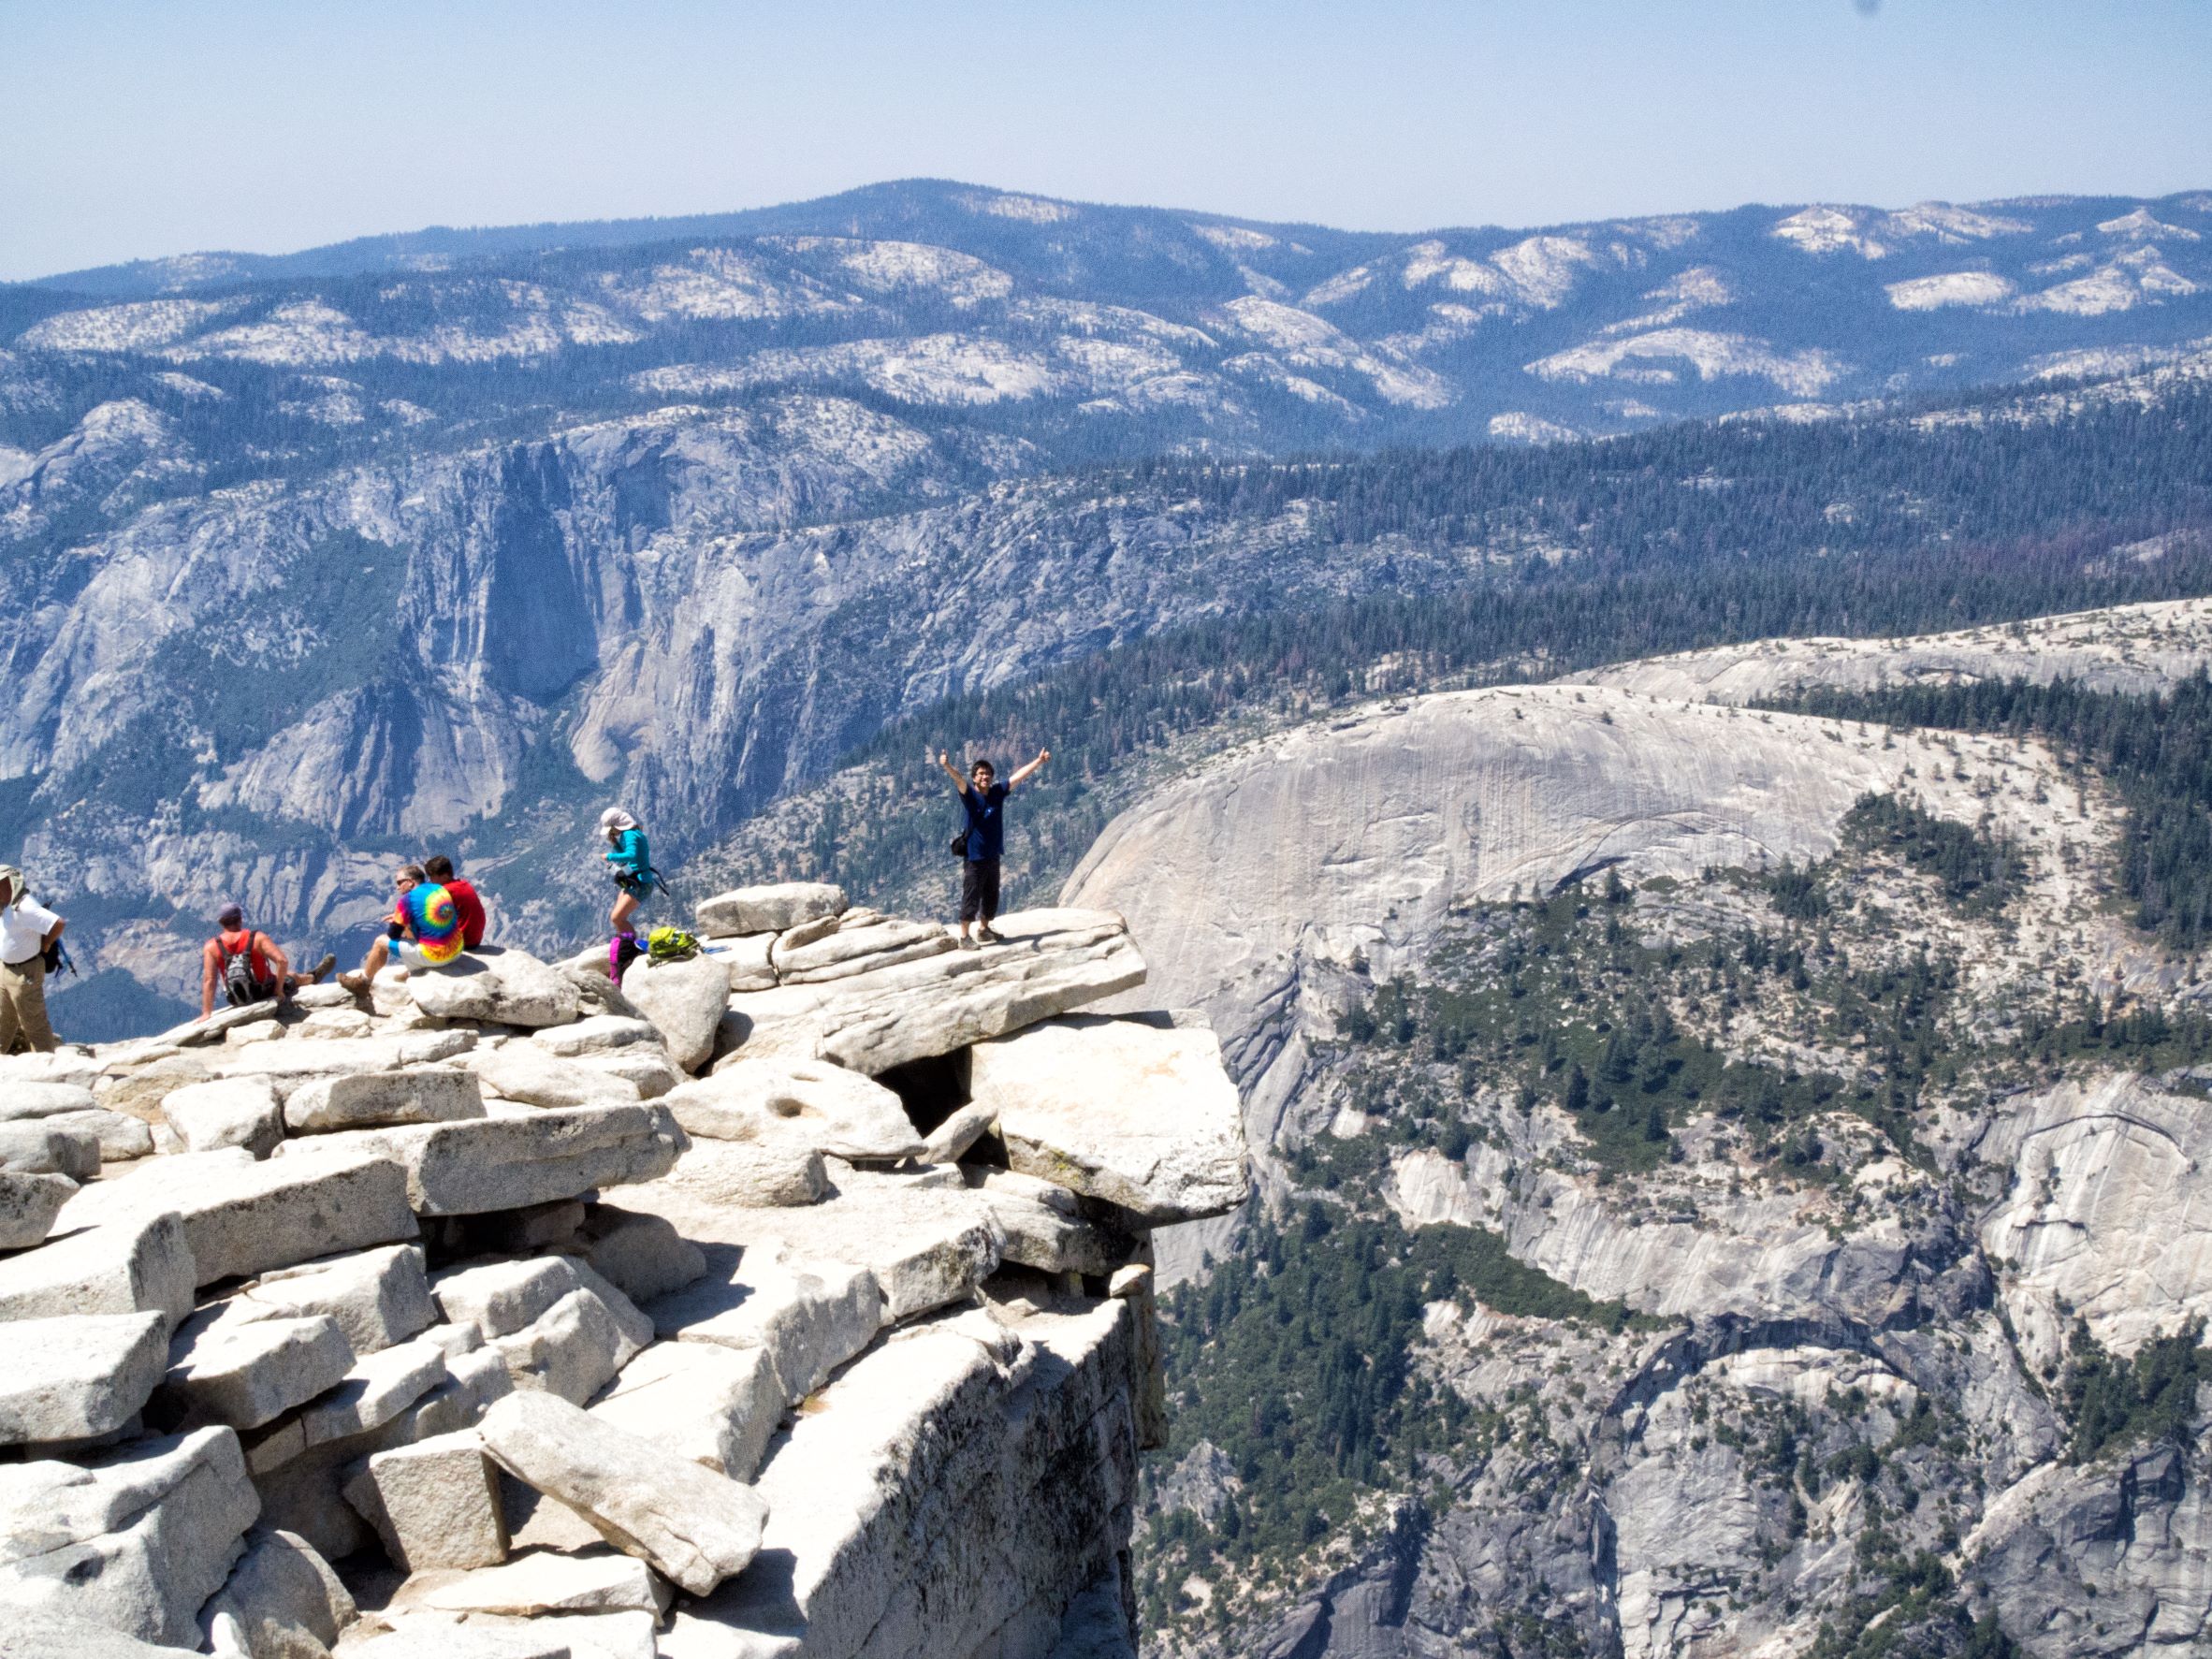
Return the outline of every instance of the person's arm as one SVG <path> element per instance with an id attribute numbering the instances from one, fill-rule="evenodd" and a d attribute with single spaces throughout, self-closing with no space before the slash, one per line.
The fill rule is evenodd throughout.
<path id="1" fill-rule="evenodd" d="M 65 919 L 56 916 L 52 927 L 44 935 L 43 947 L 50 950 L 62 936 L 66 926 Z"/>
<path id="2" fill-rule="evenodd" d="M 1049 749 L 1041 749 L 1035 759 L 1012 773 L 1009 780 L 1009 789 L 1022 784 L 1049 762 L 1051 755 Z"/>
<path id="3" fill-rule="evenodd" d="M 211 942 L 203 948 L 203 970 L 201 1019 L 205 1020 L 211 1016 L 219 980 L 218 969 L 219 950 Z"/>
<path id="4" fill-rule="evenodd" d="M 957 793 L 966 793 L 968 787 L 968 781 L 951 764 L 948 751 L 939 749 L 937 758 L 938 764 L 951 780 Z"/>

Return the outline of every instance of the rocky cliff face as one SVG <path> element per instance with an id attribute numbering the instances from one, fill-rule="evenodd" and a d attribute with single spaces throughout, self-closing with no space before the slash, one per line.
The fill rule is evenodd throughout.
<path id="1" fill-rule="evenodd" d="M 2032 740 L 1887 729 L 1682 700 L 1690 689 L 1734 702 L 1803 684 L 1878 685 L 1929 675 L 2103 677 L 2130 691 L 2199 672 L 2205 659 L 2190 607 L 1885 646 L 1797 643 L 1629 666 L 1606 686 L 1504 689 L 1419 699 L 1307 728 L 1218 759 L 1128 811 L 1106 833 L 1066 889 L 1069 903 L 1122 905 L 1156 939 L 1153 987 L 1206 1008 L 1243 1092 L 1263 1203 L 1165 1239 L 1172 1396 L 1183 1415 L 1149 1492 L 1140 1588 L 1150 1652 L 2163 1655 L 2212 1640 L 2212 1539 L 2204 1523 L 2212 1352 L 2201 1346 L 2205 1298 L 2194 974 L 2113 915 L 2110 871 L 2122 821 L 2097 783 Z M 1324 1363 L 1268 1384 L 1262 1345 L 1271 1323 L 1339 1294 L 1412 1380 L 1353 1392 L 1318 1419 L 1373 1421 L 1372 1459 L 1303 1456 L 1217 1403 L 1244 1387 L 1291 1396 L 1340 1387 Z M 1974 898 L 1939 877 L 1915 837 L 2018 850 L 2003 895 Z"/>
<path id="2" fill-rule="evenodd" d="M 1156 953 L 1155 977 L 1178 998 L 1210 1009 L 1237 1055 L 1256 1141 L 1273 1142 L 1310 1075 L 1311 1036 L 1331 1030 L 1350 964 L 1382 980 L 1419 960 L 1455 912 L 1620 870 L 1692 880 L 1708 869 L 1816 861 L 1836 851 L 1844 815 L 1865 795 L 1905 790 L 1937 813 L 1971 824 L 1999 800 L 2010 822 L 2050 850 L 2025 938 L 1980 967 L 1984 975 L 2032 977 L 2042 946 L 2075 928 L 2096 929 L 2095 894 L 2074 866 L 2113 834 L 2111 813 L 2090 798 L 2051 799 L 2059 776 L 2049 755 L 2007 742 L 1892 733 L 1881 728 L 1568 687 L 1522 687 L 1419 698 L 1273 739 L 1219 762 L 1117 818 L 1068 883 L 1070 903 L 1115 902 L 1168 942 Z M 2117 960 L 2091 971 L 2127 973 Z"/>
<path id="3" fill-rule="evenodd" d="M 1236 1206 L 1247 1193 L 1236 1102 L 1210 1032 L 1188 1020 L 1084 1018 L 1065 1011 L 1142 982 L 1144 965 L 1117 917 L 1057 912 L 1008 916 L 990 953 L 848 907 L 833 888 L 727 893 L 703 910 L 704 951 L 611 979 L 602 959 L 556 966 L 492 947 L 439 969 L 388 970 L 358 997 L 326 986 L 132 1042 L 0 1061 L 0 1320 L 12 1356 L 0 1388 L 0 1645 L 29 1659 L 91 1652 L 536 1656 L 1108 1656 L 1133 1652 L 1128 1551 L 1137 1453 L 1164 1433 L 1148 1230 Z"/>
<path id="4" fill-rule="evenodd" d="M 479 445 L 174 501 L 138 514 L 30 579 L 1 621 L 9 688 L 0 768 L 40 802 L 22 846 L 57 897 L 120 915 L 175 906 L 194 917 L 236 895 L 279 934 L 326 936 L 374 917 L 382 842 L 458 841 L 507 879 L 505 924 L 519 943 L 557 937 L 552 910 L 590 874 L 574 853 L 585 803 L 619 798 L 646 816 L 671 858 L 815 773 L 895 712 L 1219 608 L 1220 590 L 1332 592 L 1361 580 L 1301 548 L 1299 523 L 1258 524 L 1143 494 L 1107 498 L 1057 484 L 1012 485 L 881 517 L 851 517 L 880 493 L 949 496 L 970 476 L 958 456 L 902 421 L 834 398 L 798 397 L 748 412 L 683 407 L 564 428 L 538 442 Z M 135 937 L 109 939 L 96 966 L 123 966 L 173 997 L 186 994 L 192 949 L 150 917 Z M 46 455 L 17 492 L 42 502 L 74 475 L 70 455 Z M 1443 557 L 1432 579 L 1457 575 L 1464 561 Z M 530 866 L 565 871 L 546 889 Z"/>
<path id="5" fill-rule="evenodd" d="M 517 379 L 465 355 L 370 354 L 382 389 L 264 363 L 260 333 L 180 369 L 138 327 L 229 302 L 147 298 L 109 334 L 50 316 L 7 363 L 0 496 L 0 801 L 43 891 L 88 923 L 78 939 L 110 1006 L 188 996 L 199 917 L 234 896 L 280 935 L 318 947 L 371 921 L 392 851 L 458 851 L 494 879 L 510 939 L 546 950 L 576 929 L 604 898 L 574 836 L 590 805 L 617 796 L 645 816 L 671 864 L 709 847 L 908 715 L 1201 623 L 1264 632 L 1267 618 L 1453 589 L 1611 560 L 1655 567 L 1733 536 L 1716 468 L 1766 502 L 1796 562 L 1841 547 L 1883 560 L 1952 560 L 1949 537 L 2016 539 L 2022 517 L 1947 446 L 2008 457 L 2011 426 L 2073 417 L 1977 402 L 1972 429 L 1876 418 L 1871 463 L 1777 423 L 1735 434 L 1661 442 L 1623 489 L 1594 486 L 1584 462 L 1502 452 L 1367 467 L 1054 473 L 1039 420 L 952 415 L 903 379 L 890 389 L 814 376 L 704 387 L 635 367 L 610 380 L 563 357 Z M 2116 408 L 2184 406 L 2193 385 L 2179 365 L 2085 387 L 2092 458 L 2141 449 Z M 2085 583 L 2151 582 L 2202 555 L 2186 490 L 2161 486 L 2144 520 L 2183 557 L 2157 566 L 2131 541 Z M 2106 472 L 2059 460 L 2026 516 L 2038 534 L 2071 517 Z M 798 328 L 796 314 L 754 318 L 715 347 L 745 360 L 799 350 L 743 330 Z M 1342 677 L 1422 674 L 1422 661 L 1378 648 Z M 836 832 L 804 811 L 766 824 L 806 850 Z M 1549 645 L 1503 636 L 1483 678 Z"/>

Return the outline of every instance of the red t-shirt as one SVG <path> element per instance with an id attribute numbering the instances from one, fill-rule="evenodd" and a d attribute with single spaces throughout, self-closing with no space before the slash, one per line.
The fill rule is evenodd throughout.
<path id="1" fill-rule="evenodd" d="M 486 910 L 472 883 L 457 877 L 443 883 L 453 897 L 460 918 L 465 947 L 473 949 L 482 944 L 487 931 L 488 921 Z"/>

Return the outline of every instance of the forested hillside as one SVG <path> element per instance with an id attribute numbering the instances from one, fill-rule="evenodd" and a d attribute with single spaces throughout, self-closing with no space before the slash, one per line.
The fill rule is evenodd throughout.
<path id="1" fill-rule="evenodd" d="M 949 745 L 1019 760 L 1050 746 L 1057 762 L 1031 789 L 1011 867 L 1037 896 L 1051 892 L 1133 790 L 1229 742 L 1378 695 L 1525 679 L 1729 641 L 1818 633 L 1885 637 L 2205 590 L 2212 573 L 2212 399 L 2191 388 L 2153 404 L 2096 403 L 2060 422 L 1883 420 L 1815 425 L 1687 426 L 1594 448 L 1418 452 L 1351 461 L 1205 468 L 1150 466 L 1102 480 L 1268 523 L 1295 513 L 1311 543 L 1349 567 L 1423 570 L 1436 548 L 1481 549 L 1465 586 L 1435 592 L 1388 591 L 1320 604 L 1278 604 L 1133 641 L 1027 681 L 946 700 L 894 721 L 824 785 L 783 805 L 702 862 L 702 875 L 833 876 L 877 898 L 926 904 L 943 880 L 937 825 L 948 808 L 924 756 Z"/>
<path id="2" fill-rule="evenodd" d="M 54 895 L 85 918 L 86 1019 L 146 1023 L 145 997 L 185 994 L 198 915 L 237 891 L 283 933 L 332 939 L 375 915 L 382 860 L 436 840 L 475 863 L 517 939 L 553 947 L 586 928 L 602 903 L 577 829 L 610 796 L 644 814 L 666 860 L 679 867 L 776 803 L 735 851 L 708 856 L 689 886 L 737 870 L 833 873 L 876 894 L 937 870 L 941 808 L 911 769 L 924 744 L 1056 747 L 1019 855 L 1064 871 L 1137 779 L 1186 749 L 1389 690 L 1532 676 L 1704 643 L 1809 632 L 1884 633 L 2203 589 L 2206 394 L 2193 378 L 2164 371 L 2046 395 L 1845 420 L 1682 426 L 1592 445 L 1411 451 L 1305 462 L 1118 465 L 974 488 L 968 451 L 851 400 L 764 393 L 720 411 L 681 408 L 566 429 L 552 439 L 399 452 L 328 473 L 201 493 L 194 451 L 167 417 L 124 415 L 13 487 L 14 583 L 0 621 L 18 691 L 0 726 L 22 849 Z M 860 751 L 863 764 L 820 796 L 781 805 Z M 54 536 L 89 537 L 68 560 L 35 557 Z"/>
<path id="3" fill-rule="evenodd" d="M 2040 686 L 2016 680 L 1897 688 L 1869 693 L 1809 692 L 1786 705 L 1812 713 L 1899 725 L 2035 736 L 2105 782 L 2124 804 L 2130 820 L 2117 871 L 2136 924 L 2176 953 L 2201 953 L 2212 928 L 2212 685 L 2201 673 L 2161 698 L 2091 692 L 2067 680 Z"/>
<path id="4" fill-rule="evenodd" d="M 138 1026 L 189 992 L 197 918 L 233 895 L 301 946 L 359 942 L 394 853 L 449 849 L 490 880 L 514 939 L 549 948 L 581 937 L 604 898 L 577 831 L 610 798 L 640 812 L 675 865 L 868 752 L 908 767 L 924 740 L 1061 748 L 1027 846 L 1064 870 L 1126 783 L 1114 767 L 1387 688 L 1454 683 L 1814 626 L 1858 633 L 2192 590 L 2202 501 L 2206 197 L 1762 209 L 1568 226 L 1384 236 L 1073 203 L 921 181 L 743 216 L 379 239 L 279 259 L 202 255 L 0 289 L 0 793 L 14 850 L 80 919 L 86 1031 Z M 880 892 L 939 837 L 918 799 L 838 787 L 833 807 L 799 802 L 714 867 L 827 868 Z"/>

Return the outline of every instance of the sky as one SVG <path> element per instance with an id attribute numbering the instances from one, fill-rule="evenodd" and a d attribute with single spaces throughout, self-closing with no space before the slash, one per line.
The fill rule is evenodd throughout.
<path id="1" fill-rule="evenodd" d="M 1236 3 L 755 0 L 0 0 L 0 281 L 199 249 L 278 253 L 387 230 L 727 211 L 811 197 L 885 179 L 933 176 L 1075 198 L 1382 230 L 1547 223 L 1761 202 L 1968 200 L 2046 192 L 2151 196 L 2212 183 L 2212 5 L 2196 0 L 1464 0 L 1455 4 Z"/>

